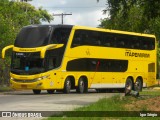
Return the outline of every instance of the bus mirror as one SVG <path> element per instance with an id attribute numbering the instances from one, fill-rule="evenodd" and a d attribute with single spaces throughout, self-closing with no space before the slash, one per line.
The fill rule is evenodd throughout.
<path id="1" fill-rule="evenodd" d="M 14 46 L 15 45 L 11 45 L 4 47 L 2 50 L 2 59 L 6 58 L 5 57 L 5 54 L 7 50 L 13 48 Z"/>
<path id="2" fill-rule="evenodd" d="M 62 44 L 58 44 L 60 45 L 55 44 L 51 44 L 46 46 L 41 50 L 40 57 L 42 58 L 46 57 L 45 56 L 46 51 L 50 49 L 62 47 L 64 45 Z"/>

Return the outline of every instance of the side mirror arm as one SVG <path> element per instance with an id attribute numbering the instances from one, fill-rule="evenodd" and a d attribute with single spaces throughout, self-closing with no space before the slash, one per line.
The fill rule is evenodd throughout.
<path id="1" fill-rule="evenodd" d="M 7 50 L 13 48 L 14 46 L 15 45 L 11 45 L 4 47 L 2 50 L 2 59 L 6 58 L 5 57 L 5 54 Z"/>
<path id="2" fill-rule="evenodd" d="M 54 44 L 50 44 L 52 45 L 48 45 L 43 48 L 40 52 L 40 57 L 42 58 L 46 57 L 45 56 L 46 51 L 52 48 L 56 47 L 56 45 Z"/>

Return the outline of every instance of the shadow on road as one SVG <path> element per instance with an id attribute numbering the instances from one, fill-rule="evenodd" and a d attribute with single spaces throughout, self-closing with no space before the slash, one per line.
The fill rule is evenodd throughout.
<path id="1" fill-rule="evenodd" d="M 100 89 L 96 90 L 94 89 L 90 89 L 89 88 L 88 93 L 83 93 L 86 94 L 95 94 L 99 93 L 97 94 L 104 93 L 123 93 L 123 90 L 118 90 L 104 89 Z M 13 90 L 15 91 L 4 92 L 1 94 L 6 95 L 35 95 L 32 91 L 33 90 L 17 90 L 19 91 Z M 46 90 L 41 90 L 43 91 L 39 94 L 36 95 L 52 95 L 52 94 L 48 94 Z M 66 93 L 62 93 L 64 92 L 58 90 L 59 91 L 55 91 L 53 94 L 61 94 L 62 95 Z M 79 94 L 81 93 L 77 93 L 76 90 L 70 90 L 72 91 L 68 94 Z"/>

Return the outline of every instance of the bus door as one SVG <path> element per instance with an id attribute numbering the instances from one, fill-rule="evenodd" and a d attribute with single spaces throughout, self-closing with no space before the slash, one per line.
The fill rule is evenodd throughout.
<path id="1" fill-rule="evenodd" d="M 119 87 L 124 83 L 124 79 L 125 77 L 121 74 L 123 73 L 127 70 L 128 66 L 128 61 L 126 60 L 117 60 L 107 59 L 109 60 L 105 60 L 101 61 L 101 65 L 102 77 L 101 84 L 102 82 L 102 88 L 112 88 Z"/>
<path id="2" fill-rule="evenodd" d="M 102 78 L 101 82 L 102 84 L 102 88 L 109 88 L 114 86 L 112 86 L 115 82 L 116 84 L 116 78 L 115 80 L 116 75 L 113 73 L 113 69 L 117 69 L 115 68 L 114 67 L 112 61 L 108 60 L 103 60 L 102 62 L 101 60 Z"/>

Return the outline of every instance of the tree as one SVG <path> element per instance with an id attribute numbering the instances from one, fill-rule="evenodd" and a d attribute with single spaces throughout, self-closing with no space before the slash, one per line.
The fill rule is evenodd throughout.
<path id="1" fill-rule="evenodd" d="M 158 22 L 159 18 L 160 10 L 160 1 L 158 0 L 107 0 L 107 6 L 105 10 L 104 9 L 104 14 L 106 14 L 108 12 L 110 16 L 109 18 L 102 19 L 101 22 L 100 26 L 106 28 L 112 29 L 116 29 L 130 31 L 145 33 L 157 34 L 156 35 L 158 39 L 160 39 L 159 30 L 160 22 Z"/>

